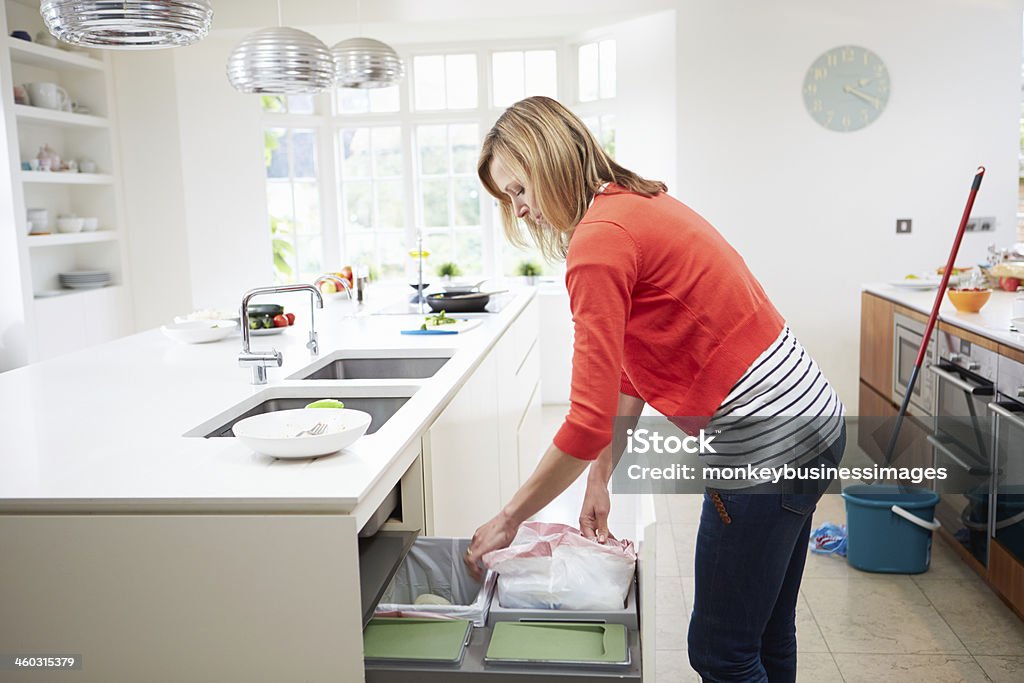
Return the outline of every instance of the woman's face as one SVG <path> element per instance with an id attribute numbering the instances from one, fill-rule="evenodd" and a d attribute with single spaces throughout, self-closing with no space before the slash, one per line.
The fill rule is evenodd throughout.
<path id="1" fill-rule="evenodd" d="M 511 201 L 515 215 L 520 218 L 532 218 L 534 222 L 541 226 L 548 225 L 541 214 L 536 202 L 531 188 L 526 183 L 515 179 L 499 159 L 495 156 L 490 163 L 490 175 L 496 186 L 508 195 Z"/>

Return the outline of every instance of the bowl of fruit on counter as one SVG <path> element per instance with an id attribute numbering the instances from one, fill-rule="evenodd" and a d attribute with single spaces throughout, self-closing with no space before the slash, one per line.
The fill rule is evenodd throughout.
<path id="1" fill-rule="evenodd" d="M 287 313 L 282 305 L 274 304 L 253 304 L 248 307 L 248 318 L 247 322 L 250 335 L 270 335 L 282 332 L 294 323 L 296 316 L 292 313 Z"/>

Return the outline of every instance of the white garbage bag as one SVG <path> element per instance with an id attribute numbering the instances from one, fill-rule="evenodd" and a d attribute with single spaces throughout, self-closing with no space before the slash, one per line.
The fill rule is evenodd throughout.
<path id="1" fill-rule="evenodd" d="M 498 573 L 498 603 L 505 608 L 585 610 L 622 610 L 635 573 L 636 554 L 631 541 L 610 539 L 603 545 L 582 536 L 579 530 L 566 525 L 535 522 L 528 522 L 521 525 L 511 546 L 485 554 L 482 559 L 485 565 Z"/>

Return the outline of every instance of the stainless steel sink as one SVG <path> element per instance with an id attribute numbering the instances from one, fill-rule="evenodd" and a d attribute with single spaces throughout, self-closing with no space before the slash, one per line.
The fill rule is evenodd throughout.
<path id="1" fill-rule="evenodd" d="M 254 415 L 290 409 L 302 408 L 314 400 L 331 398 L 342 401 L 346 408 L 364 411 L 371 415 L 371 423 L 366 434 L 372 434 L 385 425 L 410 399 L 416 388 L 405 387 L 367 388 L 352 390 L 327 389 L 316 391 L 305 387 L 300 391 L 288 388 L 270 389 L 254 397 L 257 402 L 253 405 L 250 399 L 184 434 L 187 437 L 233 437 L 232 426 L 239 421 Z"/>
<path id="2" fill-rule="evenodd" d="M 400 356 L 394 355 L 381 356 L 379 351 L 372 352 L 373 356 L 368 352 L 335 352 L 287 378 L 294 380 L 392 379 L 422 379 L 432 377 L 450 358 L 453 352 L 449 350 L 436 350 L 427 355 L 421 350 L 416 350 L 417 355 Z"/>

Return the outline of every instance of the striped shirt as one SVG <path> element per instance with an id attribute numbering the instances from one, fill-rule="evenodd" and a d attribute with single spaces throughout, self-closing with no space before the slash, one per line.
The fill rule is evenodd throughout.
<path id="1" fill-rule="evenodd" d="M 845 409 L 831 385 L 789 328 L 785 326 L 779 336 L 753 363 L 728 394 L 712 417 L 707 430 L 721 433 L 717 435 L 714 444 L 717 453 L 702 455 L 704 466 L 747 466 L 774 468 L 787 464 L 796 467 L 812 460 L 831 445 L 839 436 Z"/>

